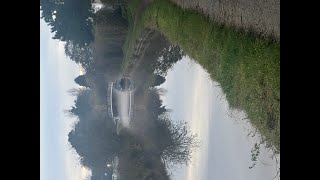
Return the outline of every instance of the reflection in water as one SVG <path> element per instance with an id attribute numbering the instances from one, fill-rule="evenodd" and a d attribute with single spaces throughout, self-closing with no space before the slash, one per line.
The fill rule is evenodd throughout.
<path id="1" fill-rule="evenodd" d="M 259 139 L 259 136 L 254 137 L 248 136 L 248 132 L 254 131 L 249 122 L 244 120 L 245 113 L 234 110 L 230 110 L 221 90 L 217 83 L 211 81 L 208 73 L 204 71 L 202 67 L 186 56 L 173 67 L 168 73 L 166 77 L 166 81 L 161 87 L 168 89 L 167 94 L 162 97 L 165 105 L 172 110 L 173 119 L 178 120 L 182 119 L 187 121 L 190 125 L 191 131 L 199 136 L 201 143 L 201 148 L 193 153 L 191 164 L 179 170 L 174 174 L 176 179 L 257 179 L 262 179 L 271 180 L 276 174 L 277 167 L 275 159 L 271 159 L 272 152 L 267 152 L 267 149 L 261 147 L 260 152 L 259 159 L 256 167 L 249 169 L 252 164 L 251 155 L 251 149 Z"/>

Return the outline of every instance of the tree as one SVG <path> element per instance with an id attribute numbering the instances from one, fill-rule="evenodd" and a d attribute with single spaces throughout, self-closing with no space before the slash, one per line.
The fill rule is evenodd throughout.
<path id="1" fill-rule="evenodd" d="M 81 164 L 87 167 L 92 168 L 100 168 L 105 165 L 106 161 L 110 161 L 115 154 L 119 149 L 119 143 L 120 139 L 116 133 L 116 128 L 111 118 L 105 113 L 106 109 L 104 105 L 100 105 L 96 100 L 96 95 L 94 90 L 90 89 L 76 92 L 77 97 L 75 101 L 75 105 L 68 111 L 72 114 L 78 117 L 78 121 L 75 124 L 72 130 L 68 135 L 70 144 L 80 156 L 80 160 Z"/>
<path id="2" fill-rule="evenodd" d="M 122 10 L 119 6 L 118 8 L 111 9 L 107 8 L 103 8 L 98 11 L 94 17 L 94 19 L 95 23 L 99 24 L 103 24 L 105 25 L 104 28 L 106 28 L 108 30 L 116 30 L 115 33 L 117 32 L 121 34 L 122 33 L 128 32 L 127 31 L 128 22 L 123 18 L 122 14 Z"/>
<path id="3" fill-rule="evenodd" d="M 149 71 L 150 72 L 155 72 L 155 74 L 165 77 L 167 72 L 177 61 L 181 60 L 184 55 L 184 53 L 180 47 L 176 45 L 172 44 L 161 34 L 155 31 L 154 35 L 147 39 L 148 43 L 144 43 L 149 45 L 148 46 L 144 52 L 143 57 L 148 60 L 147 61 L 143 61 L 143 67 Z"/>
<path id="4" fill-rule="evenodd" d="M 92 51 L 91 47 L 88 45 L 82 45 L 78 43 L 71 41 L 67 41 L 64 48 L 65 48 L 65 54 L 73 61 L 81 65 L 86 71 L 91 70 L 92 70 L 94 62 Z"/>
<path id="5" fill-rule="evenodd" d="M 162 76 L 160 75 L 155 75 L 155 78 L 153 86 L 158 86 L 165 82 L 166 79 Z"/>
<path id="6" fill-rule="evenodd" d="M 80 75 L 73 80 L 80 86 L 89 87 L 88 83 L 87 85 L 86 76 L 84 75 Z"/>
<path id="7" fill-rule="evenodd" d="M 76 116 L 78 116 L 79 120 L 80 120 L 85 117 L 88 113 L 92 111 L 91 99 L 91 95 L 89 90 L 85 90 L 83 91 L 77 91 L 77 99 L 73 102 L 75 102 L 75 105 L 71 107 L 70 112 L 72 114 Z"/>
<path id="8" fill-rule="evenodd" d="M 50 24 L 51 23 L 54 21 L 54 17 L 53 19 L 55 12 L 56 6 L 56 2 L 52 0 L 40 0 L 40 9 L 42 12 L 41 19 L 42 17 L 45 21 L 46 22 Z"/>
<path id="9" fill-rule="evenodd" d="M 92 6 L 90 0 L 41 0 L 40 4 L 42 12 L 42 17 L 51 27 L 51 32 L 55 32 L 53 39 L 58 39 L 62 41 L 72 41 L 78 44 L 83 45 L 87 44 L 93 40 L 93 35 L 91 31 L 92 29 L 92 23 L 93 11 Z"/>
<path id="10" fill-rule="evenodd" d="M 148 95 L 147 110 L 149 113 L 151 119 L 153 120 L 157 120 L 159 115 L 160 115 L 166 112 L 167 110 L 162 104 L 162 100 L 160 98 L 159 93 L 159 89 L 153 88 L 151 89 L 149 89 Z"/>
<path id="11" fill-rule="evenodd" d="M 68 134 L 69 141 L 71 145 L 76 151 L 79 155 L 81 164 L 87 167 L 92 168 L 96 168 L 103 167 L 107 161 L 110 161 L 113 157 L 119 150 L 119 143 L 120 139 L 116 133 L 114 127 L 105 125 L 104 120 L 100 119 L 93 119 L 89 118 L 85 120 L 83 119 L 76 124 L 74 129 Z"/>
<path id="12" fill-rule="evenodd" d="M 117 5 L 122 1 L 120 0 L 102 0 L 100 1 L 104 4 L 115 6 L 113 5 Z"/>
<path id="13" fill-rule="evenodd" d="M 114 78 L 118 76 L 120 71 L 123 58 L 123 53 L 122 48 L 125 41 L 128 28 L 128 22 L 123 18 L 119 9 L 111 10 L 107 8 L 103 8 L 96 12 L 94 20 L 96 40 L 95 39 L 93 48 L 94 54 L 94 60 L 93 69 L 98 73 L 102 73 L 107 74 L 110 80 L 114 80 Z"/>
<path id="14" fill-rule="evenodd" d="M 199 147 L 199 142 L 196 135 L 192 134 L 188 129 L 187 123 L 182 121 L 174 125 L 169 118 L 168 115 L 164 114 L 159 119 L 157 125 L 158 134 L 157 141 L 158 146 L 160 155 L 166 166 L 173 164 L 187 164 L 191 159 L 191 153 L 195 148 Z"/>
<path id="15" fill-rule="evenodd" d="M 173 45 L 171 44 L 162 50 L 162 52 L 160 52 L 160 57 L 156 63 L 154 64 L 156 73 L 160 75 L 165 76 L 167 72 L 177 61 L 181 60 L 184 55 L 184 53 L 180 47 L 175 45 Z"/>

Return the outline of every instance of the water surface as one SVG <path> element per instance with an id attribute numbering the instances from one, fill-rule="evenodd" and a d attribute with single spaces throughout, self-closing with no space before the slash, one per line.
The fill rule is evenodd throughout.
<path id="1" fill-rule="evenodd" d="M 160 87 L 167 89 L 167 93 L 162 97 L 165 105 L 172 110 L 171 114 L 174 120 L 184 120 L 188 122 L 192 132 L 197 134 L 201 142 L 201 146 L 197 151 L 193 153 L 192 162 L 187 166 L 179 168 L 173 171 L 174 179 L 183 179 L 194 180 L 198 179 L 205 180 L 213 179 L 236 180 L 271 180 L 276 174 L 277 167 L 275 159 L 271 159 L 272 152 L 261 146 L 261 150 L 257 164 L 253 169 L 248 169 L 252 165 L 251 154 L 251 150 L 254 145 L 259 139 L 259 137 L 252 137 L 247 134 L 254 130 L 248 120 L 244 120 L 246 113 L 235 110 L 230 110 L 227 102 L 218 83 L 214 82 L 209 78 L 209 74 L 200 66 L 186 55 L 181 61 L 177 62 L 171 70 L 167 73 L 166 82 Z"/>

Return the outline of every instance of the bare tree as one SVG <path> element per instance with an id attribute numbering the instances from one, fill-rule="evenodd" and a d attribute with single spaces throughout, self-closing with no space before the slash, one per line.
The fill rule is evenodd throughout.
<path id="1" fill-rule="evenodd" d="M 191 159 L 192 151 L 199 147 L 199 141 L 196 135 L 191 133 L 186 122 L 181 121 L 175 124 L 171 121 L 167 115 L 163 115 L 159 118 L 160 124 L 160 128 L 163 132 L 158 140 L 160 147 L 161 157 L 165 165 L 168 166 L 174 164 L 188 164 Z"/>

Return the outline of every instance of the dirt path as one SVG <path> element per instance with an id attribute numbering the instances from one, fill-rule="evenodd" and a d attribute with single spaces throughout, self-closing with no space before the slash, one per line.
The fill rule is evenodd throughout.
<path id="1" fill-rule="evenodd" d="M 207 16 L 216 22 L 230 26 L 234 26 L 241 29 L 246 30 L 253 30 L 254 32 L 263 36 L 270 36 L 280 42 L 280 0 L 170 0 L 179 6 L 184 9 L 191 9 L 203 14 Z M 144 10 L 153 0 L 142 0 L 138 7 L 136 11 L 135 17 L 135 21 L 139 18 Z"/>
<path id="2" fill-rule="evenodd" d="M 170 0 L 185 9 L 192 9 L 204 14 L 208 16 L 213 20 L 217 22 L 231 26 L 235 26 L 245 30 L 252 28 L 255 32 L 264 36 L 271 36 L 280 42 L 280 0 Z"/>

